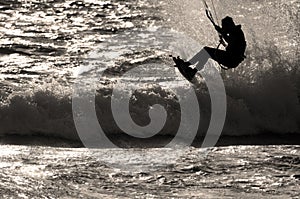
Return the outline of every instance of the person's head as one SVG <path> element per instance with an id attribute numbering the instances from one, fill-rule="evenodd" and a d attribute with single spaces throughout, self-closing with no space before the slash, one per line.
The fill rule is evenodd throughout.
<path id="1" fill-rule="evenodd" d="M 222 27 L 223 29 L 228 31 L 233 29 L 235 28 L 235 24 L 232 18 L 228 16 L 227 16 L 223 19 L 222 20 Z"/>

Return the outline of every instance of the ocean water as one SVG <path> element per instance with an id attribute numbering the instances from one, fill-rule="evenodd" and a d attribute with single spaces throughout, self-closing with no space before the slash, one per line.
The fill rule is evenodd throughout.
<path id="1" fill-rule="evenodd" d="M 2 198 L 193 198 L 299 198 L 300 161 L 299 152 L 300 96 L 299 51 L 300 1 L 266 0 L 217 0 L 213 1 L 219 19 L 227 15 L 233 16 L 236 22 L 242 25 L 248 44 L 246 60 L 237 69 L 221 73 L 226 91 L 227 115 L 220 144 L 228 146 L 200 149 L 201 141 L 208 128 L 212 111 L 210 93 L 202 74 L 197 74 L 195 86 L 190 84 L 174 69 L 170 54 L 188 58 L 205 46 L 218 46 L 218 37 L 205 15 L 202 1 L 164 0 L 109 0 L 105 1 L 89 0 L 8 0 L 0 2 L 0 141 L 0 194 Z M 94 100 L 97 120 L 108 137 L 117 145 L 131 148 L 100 148 L 96 149 L 76 148 L 82 145 L 75 127 L 71 101 L 81 100 L 80 94 L 91 95 L 90 101 L 82 101 L 88 104 Z M 195 147 L 179 148 L 158 148 L 169 143 L 182 123 L 188 128 L 190 123 L 181 120 L 182 114 L 194 116 L 198 108 L 192 105 L 187 112 L 182 111 L 180 100 L 186 97 L 186 93 L 176 94 L 176 89 L 180 91 L 192 87 L 200 107 L 200 122 Z M 139 129 L 150 123 L 151 115 L 161 125 L 158 136 L 143 140 L 127 136 L 118 125 L 112 111 L 112 98 L 115 103 L 122 102 L 123 98 L 131 102 L 122 107 L 128 107 L 131 119 Z M 153 109 L 165 109 L 157 116 Z M 262 146 L 244 146 L 240 144 L 253 144 Z M 121 94 L 119 98 L 113 98 L 113 94 Z M 131 87 L 137 89 L 130 94 Z M 207 2 L 212 9 L 212 1 Z M 212 68 L 205 68 L 209 73 Z M 191 117 L 191 121 L 198 120 Z"/>
<path id="2" fill-rule="evenodd" d="M 148 110 L 156 104 L 162 105 L 166 109 L 167 119 L 159 135 L 173 135 L 177 132 L 181 117 L 180 104 L 172 89 L 190 86 L 173 67 L 169 54 L 178 55 L 187 59 L 206 45 L 217 46 L 218 38 L 207 18 L 201 1 L 192 0 L 187 3 L 179 0 L 153 1 L 148 0 L 124 1 L 112 0 L 108 1 L 50 0 L 39 1 L 29 0 L 0 1 L 0 77 L 1 81 L 0 94 L 1 101 L 0 110 L 0 133 L 3 142 L 16 142 L 17 136 L 46 136 L 75 141 L 79 140 L 73 119 L 72 108 L 72 98 L 74 82 L 83 80 L 90 75 L 97 81 L 91 82 L 97 91 L 95 99 L 97 116 L 102 127 L 108 135 L 121 135 L 122 131 L 117 125 L 111 112 L 111 95 L 117 84 L 119 90 L 126 91 L 129 85 L 138 85 L 137 89 L 130 98 L 130 113 L 134 122 L 142 127 L 150 122 Z M 222 73 L 227 96 L 227 115 L 222 135 L 237 136 L 248 136 L 267 133 L 271 135 L 299 135 L 300 113 L 299 99 L 300 95 L 299 52 L 299 9 L 299 1 L 290 0 L 262 1 L 214 1 L 218 19 L 228 15 L 232 16 L 237 23 L 242 25 L 247 41 L 247 59 L 236 69 Z M 198 136 L 204 135 L 207 130 L 211 113 L 210 95 L 202 77 L 198 73 L 197 78 L 198 83 L 193 87 L 201 107 L 201 118 Z M 117 83 L 121 78 L 122 84 Z"/>
<path id="3" fill-rule="evenodd" d="M 147 167 L 153 167 L 150 171 L 144 169 L 145 163 L 136 168 L 129 162 L 123 162 L 123 166 L 128 168 L 124 169 L 113 167 L 100 160 L 86 149 L 66 149 L 50 147 L 34 147 L 1 145 L 0 155 L 1 161 L 0 166 L 1 170 L 0 177 L 0 193 L 3 198 L 99 198 L 210 198 L 223 198 L 227 199 L 238 198 L 252 199 L 257 198 L 274 198 L 278 199 L 299 198 L 299 146 L 232 146 L 215 148 L 207 158 L 199 158 L 202 149 L 191 149 L 184 157 L 180 157 L 176 164 L 169 164 L 163 161 L 164 165 L 159 167 L 149 160 Z M 160 155 L 163 151 L 159 149 L 151 149 L 152 156 Z M 110 151 L 100 150 L 99 153 L 108 156 Z M 146 152 L 143 150 L 136 150 L 136 154 Z"/>

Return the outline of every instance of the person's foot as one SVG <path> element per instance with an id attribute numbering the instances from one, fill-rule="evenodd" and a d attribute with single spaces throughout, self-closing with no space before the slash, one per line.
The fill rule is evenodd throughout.
<path id="1" fill-rule="evenodd" d="M 181 66 L 185 74 L 186 79 L 188 79 L 190 81 L 194 78 L 197 71 L 197 69 L 189 67 L 189 65 L 192 65 L 188 62 L 184 62 L 186 63 Z"/>
<path id="2" fill-rule="evenodd" d="M 191 81 L 194 77 L 197 71 L 197 70 L 190 67 L 188 66 L 193 65 L 189 62 L 186 62 L 178 56 L 179 57 L 173 57 L 174 62 L 176 63 L 175 67 L 177 67 L 182 74 L 187 80 Z"/>

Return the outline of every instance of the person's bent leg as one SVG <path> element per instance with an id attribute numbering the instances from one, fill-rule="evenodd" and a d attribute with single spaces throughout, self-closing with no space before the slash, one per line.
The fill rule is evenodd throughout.
<path id="1" fill-rule="evenodd" d="M 221 64 L 227 67 L 231 62 L 232 56 L 225 51 L 223 50 L 207 47 L 204 48 L 210 56 L 210 58 L 219 63 L 220 64 Z"/>
<path id="2" fill-rule="evenodd" d="M 207 47 L 205 47 L 200 51 L 192 58 L 187 62 L 184 63 L 186 63 L 194 65 L 196 64 L 196 66 L 195 68 L 191 68 L 187 66 L 185 67 L 183 67 L 183 69 L 186 75 L 186 78 L 190 80 L 195 76 L 196 72 L 202 70 L 207 62 L 209 58 L 211 58 L 220 63 L 226 58 L 226 51 L 220 50 L 213 48 Z"/>
<path id="3" fill-rule="evenodd" d="M 197 64 L 195 68 L 199 71 L 199 70 L 203 69 L 209 58 L 210 58 L 222 65 L 227 67 L 232 68 L 236 67 L 239 63 L 236 59 L 235 57 L 223 50 L 215 49 L 217 48 L 204 47 L 201 51 L 196 54 L 189 62 L 194 65 Z"/>
<path id="4" fill-rule="evenodd" d="M 205 48 L 207 47 L 204 48 L 199 51 L 194 57 L 189 60 L 189 63 L 193 64 L 191 65 L 196 65 L 196 67 L 195 67 L 198 71 L 203 69 L 208 60 L 211 56 L 210 55 Z"/>

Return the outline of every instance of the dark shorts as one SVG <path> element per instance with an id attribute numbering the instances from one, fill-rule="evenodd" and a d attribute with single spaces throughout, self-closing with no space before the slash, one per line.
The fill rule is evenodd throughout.
<path id="1" fill-rule="evenodd" d="M 216 49 L 217 48 L 204 47 L 204 48 L 213 60 L 217 61 L 220 64 L 229 68 L 234 68 L 238 66 L 243 60 L 243 57 L 239 56 L 234 56 L 234 54 L 226 52 L 227 51 Z"/>

